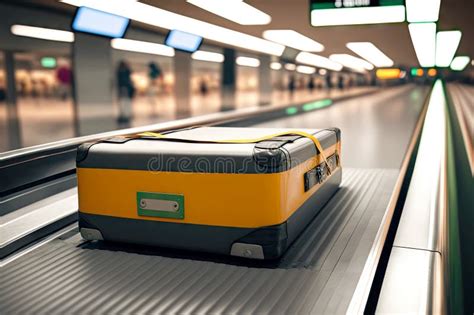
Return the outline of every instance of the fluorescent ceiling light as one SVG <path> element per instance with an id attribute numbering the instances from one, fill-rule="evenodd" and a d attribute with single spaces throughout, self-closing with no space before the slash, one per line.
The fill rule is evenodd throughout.
<path id="1" fill-rule="evenodd" d="M 438 21 L 439 17 L 440 4 L 441 0 L 406 0 L 407 22 L 434 22 Z"/>
<path id="2" fill-rule="evenodd" d="M 370 42 L 351 42 L 346 44 L 347 48 L 348 48 L 358 55 L 371 63 L 377 67 L 389 67 L 393 66 L 394 62 L 372 43 Z"/>
<path id="3" fill-rule="evenodd" d="M 247 57 L 245 57 L 240 56 L 236 58 L 236 63 L 241 66 L 254 67 L 259 67 L 260 63 L 259 59 Z"/>
<path id="4" fill-rule="evenodd" d="M 412 41 L 417 57 L 419 63 L 421 67 L 432 67 L 435 65 L 436 43 L 436 23 L 410 23 L 409 26 L 409 30 Z"/>
<path id="5" fill-rule="evenodd" d="M 191 55 L 191 58 L 195 60 L 205 61 L 221 63 L 224 61 L 224 55 L 219 53 L 198 50 Z"/>
<path id="6" fill-rule="evenodd" d="M 316 68 L 311 67 L 302 65 L 300 65 L 296 67 L 296 71 L 300 73 L 307 74 L 312 74 L 316 72 Z"/>
<path id="7" fill-rule="evenodd" d="M 454 58 L 450 66 L 452 70 L 456 71 L 460 71 L 464 70 L 469 63 L 470 62 L 470 58 L 467 56 L 458 56 Z"/>
<path id="8" fill-rule="evenodd" d="M 175 13 L 139 2 L 131 1 L 107 1 L 85 0 L 62 0 L 62 2 L 77 6 L 84 6 L 125 17 L 150 25 L 171 30 L 176 29 L 203 37 L 207 39 L 229 45 L 277 56 L 281 56 L 285 48 L 284 46 L 264 39 L 239 32 Z"/>
<path id="9" fill-rule="evenodd" d="M 405 6 L 401 5 L 394 6 L 384 6 L 368 7 L 346 8 L 316 9 L 311 11 L 311 25 L 314 26 L 348 25 L 369 24 L 396 23 L 405 21 Z"/>
<path id="10" fill-rule="evenodd" d="M 436 67 L 449 67 L 455 55 L 461 39 L 462 34 L 461 31 L 443 31 L 437 33 L 436 38 Z"/>
<path id="11" fill-rule="evenodd" d="M 378 69 L 376 72 L 376 77 L 383 80 L 388 79 L 397 79 L 401 77 L 401 70 L 397 68 L 391 68 L 387 69 Z"/>
<path id="12" fill-rule="evenodd" d="M 277 62 L 273 62 L 270 64 L 270 68 L 274 70 L 280 70 L 282 67 L 283 66 L 279 63 Z"/>
<path id="13" fill-rule="evenodd" d="M 296 57 L 296 61 L 302 63 L 310 65 L 327 69 L 335 71 L 339 71 L 344 67 L 339 63 L 335 62 L 325 57 L 310 53 L 306 52 L 300 52 Z"/>
<path id="14" fill-rule="evenodd" d="M 367 70 L 371 70 L 375 67 L 374 66 L 368 62 L 360 58 L 355 57 L 347 54 L 332 54 L 329 58 L 333 61 L 339 63 L 348 68 L 350 68 L 359 72 L 364 72 Z"/>
<path id="15" fill-rule="evenodd" d="M 323 76 L 327 74 L 327 70 L 325 69 L 319 69 L 318 73 L 321 75 L 323 75 Z"/>
<path id="16" fill-rule="evenodd" d="M 25 25 L 11 25 L 11 31 L 14 35 L 35 38 L 47 40 L 67 42 L 74 42 L 74 33 L 67 31 L 38 27 L 29 26 Z"/>
<path id="17" fill-rule="evenodd" d="M 187 0 L 187 2 L 199 7 L 212 13 L 242 25 L 263 25 L 271 23 L 271 17 L 267 14 L 248 4 L 240 0 Z"/>
<path id="18" fill-rule="evenodd" d="M 296 69 L 296 65 L 291 63 L 286 63 L 284 66 L 285 69 L 289 71 L 295 71 Z"/>
<path id="19" fill-rule="evenodd" d="M 168 46 L 160 44 L 154 43 L 135 40 L 125 39 L 121 39 L 117 38 L 111 40 L 111 47 L 115 49 L 143 53 L 159 55 L 171 57 L 175 55 L 174 49 Z"/>
<path id="20" fill-rule="evenodd" d="M 291 30 L 267 30 L 263 32 L 263 37 L 268 40 L 297 49 L 302 51 L 315 52 L 320 52 L 324 50 L 324 46 L 318 42 L 299 33 L 295 31 Z"/>

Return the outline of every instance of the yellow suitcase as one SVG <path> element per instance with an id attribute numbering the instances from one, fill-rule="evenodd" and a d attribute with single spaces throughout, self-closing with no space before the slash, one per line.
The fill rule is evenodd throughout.
<path id="1" fill-rule="evenodd" d="M 146 133 L 129 137 L 119 137 L 81 145 L 77 154 L 77 169 L 79 200 L 79 221 L 80 231 L 84 239 L 132 243 L 215 253 L 259 259 L 272 259 L 280 257 L 312 219 L 337 190 L 341 181 L 340 153 L 341 149 L 340 130 L 336 128 L 319 130 L 313 129 L 294 130 L 281 129 L 207 127 L 198 127 L 161 134 L 155 133 Z"/>

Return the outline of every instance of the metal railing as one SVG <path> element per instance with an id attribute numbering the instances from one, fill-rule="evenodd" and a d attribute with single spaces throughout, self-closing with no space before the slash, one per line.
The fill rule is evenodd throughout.
<path id="1" fill-rule="evenodd" d="M 445 275 L 447 252 L 446 246 L 447 188 L 446 174 L 447 132 L 446 126 L 447 114 L 447 105 L 442 82 L 437 80 L 432 90 L 409 187 L 399 222 L 375 312 L 441 314 L 446 313 Z"/>
<path id="2" fill-rule="evenodd" d="M 413 170 L 420 141 L 421 134 L 426 115 L 429 105 L 430 95 L 428 95 L 418 119 L 411 137 L 401 165 L 399 174 L 389 202 L 386 209 L 385 213 L 362 272 L 348 308 L 346 314 L 355 314 L 374 313 L 386 266 L 394 240 L 394 236 L 410 183 L 411 177 Z"/>
<path id="3" fill-rule="evenodd" d="M 459 231 L 464 223 L 459 216 L 466 213 L 466 203 L 472 202 L 472 191 L 474 187 L 469 165 L 471 161 L 465 155 L 467 148 L 457 146 L 457 153 L 453 145 L 464 143 L 461 138 L 467 134 L 460 125 L 456 134 L 453 119 L 459 109 L 458 105 L 448 103 L 448 96 L 442 80 L 438 80 L 434 85 L 414 132 L 401 168 L 400 175 L 382 223 L 347 312 L 351 314 L 376 313 L 421 313 L 430 314 L 463 313 L 467 304 L 463 302 L 465 288 L 462 283 L 464 275 L 460 264 L 461 256 L 459 248 L 463 246 L 459 238 Z M 464 181 L 456 181 L 460 174 Z M 471 194 L 465 192 L 471 189 Z"/>

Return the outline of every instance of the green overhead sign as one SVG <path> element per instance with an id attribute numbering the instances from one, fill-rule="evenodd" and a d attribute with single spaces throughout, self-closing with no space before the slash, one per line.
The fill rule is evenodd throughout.
<path id="1" fill-rule="evenodd" d="M 373 24 L 396 23 L 405 21 L 405 0 L 310 0 L 310 13 L 311 25 L 316 26 L 356 25 L 365 24 Z"/>
<path id="2" fill-rule="evenodd" d="M 47 68 L 55 68 L 57 64 L 56 59 L 57 58 L 51 57 L 42 57 L 40 61 L 42 67 Z"/>

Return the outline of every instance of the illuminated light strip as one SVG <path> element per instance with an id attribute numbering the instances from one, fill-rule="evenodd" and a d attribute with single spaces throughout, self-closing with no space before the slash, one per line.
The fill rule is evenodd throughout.
<path id="1" fill-rule="evenodd" d="M 327 107 L 333 104 L 333 103 L 332 99 L 322 99 L 324 100 L 320 100 L 304 104 L 302 107 L 303 111 L 309 111 L 322 108 Z"/>
<path id="2" fill-rule="evenodd" d="M 401 5 L 394 6 L 365 7 L 349 8 L 343 8 L 312 10 L 311 13 L 311 25 L 316 26 L 352 25 L 369 24 L 397 23 L 405 21 L 405 6 Z"/>
<path id="3" fill-rule="evenodd" d="M 439 17 L 439 13 L 441 0 L 406 0 L 407 22 L 434 22 L 438 21 Z"/>
<path id="4" fill-rule="evenodd" d="M 239 57 L 236 58 L 236 64 L 241 66 L 254 67 L 259 67 L 260 65 L 260 60 L 255 58 L 239 56 Z"/>
<path id="5" fill-rule="evenodd" d="M 412 76 L 421 77 L 424 75 L 424 70 L 420 68 L 412 68 L 410 72 Z"/>
<path id="6" fill-rule="evenodd" d="M 206 61 L 211 62 L 222 63 L 224 60 L 224 55 L 219 53 L 206 51 L 199 50 L 191 54 L 191 58 L 195 60 Z"/>
<path id="7" fill-rule="evenodd" d="M 467 56 L 458 56 L 454 58 L 450 66 L 451 70 L 456 71 L 462 71 L 466 68 L 470 61 L 470 58 Z"/>
<path id="8" fill-rule="evenodd" d="M 263 37 L 268 40 L 287 46 L 303 51 L 312 52 L 320 52 L 324 50 L 324 46 L 320 43 L 293 30 L 285 29 L 283 30 L 267 30 L 263 32 Z"/>
<path id="9" fill-rule="evenodd" d="M 355 57 L 347 54 L 332 54 L 329 59 L 335 62 L 337 62 L 348 68 L 361 72 L 365 72 L 366 70 L 370 70 L 374 69 L 374 66 L 368 62 L 360 58 Z"/>
<path id="10" fill-rule="evenodd" d="M 437 75 L 437 70 L 433 68 L 429 69 L 427 72 L 428 76 L 433 77 Z"/>
<path id="11" fill-rule="evenodd" d="M 47 40 L 55 41 L 68 42 L 74 42 L 74 33 L 67 31 L 40 27 L 36 27 L 24 25 L 20 25 L 16 24 L 11 26 L 11 30 L 12 34 L 19 36 L 28 37 Z"/>
<path id="12" fill-rule="evenodd" d="M 285 69 L 289 71 L 295 71 L 296 69 L 296 65 L 291 63 L 286 63 L 284 66 Z"/>
<path id="13" fill-rule="evenodd" d="M 296 71 L 300 73 L 307 74 L 314 74 L 316 72 L 316 68 L 308 66 L 299 65 L 296 67 Z"/>
<path id="14" fill-rule="evenodd" d="M 135 40 L 125 39 L 121 39 L 117 38 L 111 40 L 111 47 L 115 49 L 143 53 L 172 57 L 175 55 L 174 49 L 168 46 L 160 44 L 154 43 Z"/>
<path id="15" fill-rule="evenodd" d="M 262 11 L 240 0 L 187 0 L 187 2 L 199 7 L 212 13 L 242 25 L 263 25 L 271 23 L 271 17 Z"/>
<path id="16" fill-rule="evenodd" d="M 409 30 L 412 41 L 416 54 L 419 63 L 421 67 L 431 67 L 435 66 L 436 56 L 436 23 L 413 23 L 409 25 Z"/>
<path id="17" fill-rule="evenodd" d="M 280 70 L 282 67 L 281 63 L 276 62 L 272 62 L 270 65 L 270 68 L 274 70 Z"/>
<path id="18" fill-rule="evenodd" d="M 298 113 L 298 108 L 296 107 L 288 107 L 286 110 L 286 114 L 289 115 L 293 115 L 297 113 Z"/>
<path id="19" fill-rule="evenodd" d="M 125 17 L 136 21 L 170 30 L 175 29 L 201 36 L 204 38 L 229 45 L 256 51 L 267 54 L 279 56 L 283 53 L 285 46 L 260 38 L 202 21 L 142 3 L 133 1 L 106 1 L 84 0 L 62 0 L 60 1 L 75 6 L 84 6 Z"/>
<path id="20" fill-rule="evenodd" d="M 437 33 L 436 38 L 436 67 L 449 67 L 455 55 L 461 39 L 462 35 L 461 31 L 443 31 Z"/>
<path id="21" fill-rule="evenodd" d="M 377 67 L 390 67 L 394 65 L 394 61 L 387 56 L 378 48 L 374 44 L 370 42 L 351 42 L 346 44 L 347 49 L 348 48 L 358 55 Z"/>
<path id="22" fill-rule="evenodd" d="M 397 68 L 392 68 L 390 69 L 377 69 L 376 74 L 377 78 L 382 79 L 397 79 L 401 77 L 401 70 Z"/>
<path id="23" fill-rule="evenodd" d="M 333 61 L 325 57 L 310 53 L 306 52 L 300 52 L 296 57 L 296 61 L 300 63 L 308 64 L 309 65 L 323 68 L 335 71 L 339 71 L 342 70 L 343 66 L 339 63 Z"/>

